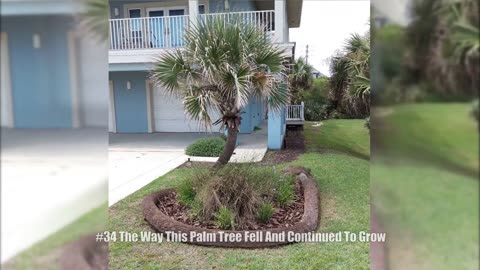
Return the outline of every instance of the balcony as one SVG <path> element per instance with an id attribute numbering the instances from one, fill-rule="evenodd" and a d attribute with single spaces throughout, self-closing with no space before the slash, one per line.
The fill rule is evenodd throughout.
<path id="1" fill-rule="evenodd" d="M 122 19 L 112 19 L 109 21 L 110 33 L 110 51 L 146 50 L 167 49 L 184 47 L 184 35 L 189 26 L 192 22 L 191 16 L 187 15 L 177 16 L 151 17 Z M 273 10 L 264 10 L 260 11 L 240 12 L 200 14 L 198 20 L 208 21 L 219 19 L 229 22 L 240 21 L 250 23 L 264 29 L 266 33 L 271 34 L 274 29 L 275 19 Z"/>
<path id="2" fill-rule="evenodd" d="M 303 125 L 305 120 L 304 115 L 304 107 L 305 109 L 304 102 L 303 103 L 302 101 L 300 105 L 287 105 L 286 118 L 286 124 L 289 125 Z"/>

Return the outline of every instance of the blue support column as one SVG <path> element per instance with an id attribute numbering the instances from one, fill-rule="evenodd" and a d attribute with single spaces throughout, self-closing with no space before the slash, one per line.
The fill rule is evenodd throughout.
<path id="1" fill-rule="evenodd" d="M 280 150 L 283 145 L 283 141 L 286 131 L 286 106 L 284 106 L 279 110 L 274 111 L 270 107 L 268 110 L 268 148 L 271 150 Z M 282 87 L 284 91 L 288 91 L 287 85 L 283 83 Z"/>

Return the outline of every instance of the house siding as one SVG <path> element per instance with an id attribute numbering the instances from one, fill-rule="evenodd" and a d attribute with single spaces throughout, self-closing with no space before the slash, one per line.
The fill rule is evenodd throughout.
<path id="1" fill-rule="evenodd" d="M 140 7 L 150 6 L 161 7 L 185 6 L 188 14 L 188 0 L 179 1 L 181 0 L 163 1 L 154 0 L 134 1 L 130 0 L 128 1 L 110 1 L 110 13 L 112 19 L 118 19 L 125 18 L 125 5 L 136 5 Z M 230 0 L 230 11 L 234 12 L 251 11 L 255 11 L 256 9 L 253 0 Z M 218 13 L 225 12 L 224 0 L 199 0 L 199 5 L 206 5 L 206 13 Z M 115 13 L 115 9 L 118 9 L 119 13 L 116 17 Z M 147 16 L 144 13 L 143 16 Z"/>
<path id="2" fill-rule="evenodd" d="M 113 83 L 115 110 L 115 116 L 117 132 L 122 133 L 148 133 L 148 126 L 146 92 L 146 80 L 148 73 L 144 72 L 110 72 L 110 79 Z M 127 91 L 127 81 L 131 81 L 131 89 Z"/>
<path id="3" fill-rule="evenodd" d="M 12 97 L 13 101 L 14 126 L 20 128 L 72 128 L 72 104 L 70 88 L 69 59 L 67 34 L 72 28 L 72 19 L 67 16 L 16 16 L 14 17 L 2 17 L 1 31 L 7 33 L 8 41 Z M 33 34 L 39 34 L 41 43 L 41 48 L 33 48 Z"/>
<path id="4" fill-rule="evenodd" d="M 253 0 L 230 0 L 229 3 L 231 12 L 255 11 L 256 9 L 255 4 L 254 6 Z M 225 4 L 224 6 L 225 1 L 223 0 L 209 0 L 209 13 L 220 13 L 225 12 Z"/>

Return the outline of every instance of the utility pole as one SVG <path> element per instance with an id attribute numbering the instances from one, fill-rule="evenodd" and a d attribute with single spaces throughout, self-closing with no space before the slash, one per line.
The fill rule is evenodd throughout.
<path id="1" fill-rule="evenodd" d="M 306 48 L 306 54 L 305 61 L 306 59 L 306 64 L 308 64 L 309 50 L 309 46 L 307 43 Z"/>

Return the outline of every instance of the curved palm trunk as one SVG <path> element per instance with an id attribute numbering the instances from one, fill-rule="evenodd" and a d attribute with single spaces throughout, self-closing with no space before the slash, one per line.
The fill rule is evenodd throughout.
<path id="1" fill-rule="evenodd" d="M 223 152 L 216 162 L 214 166 L 218 168 L 219 167 L 224 165 L 228 163 L 231 157 L 232 156 L 236 146 L 237 137 L 238 133 L 239 132 L 237 128 L 233 128 L 229 127 L 228 130 L 227 139 Z"/>

